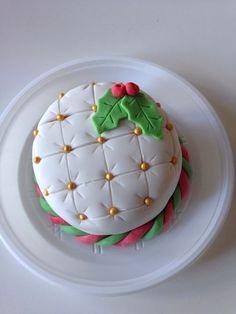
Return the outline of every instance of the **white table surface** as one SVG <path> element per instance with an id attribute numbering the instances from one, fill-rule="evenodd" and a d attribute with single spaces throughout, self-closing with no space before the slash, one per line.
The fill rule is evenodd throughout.
<path id="1" fill-rule="evenodd" d="M 0 0 L 0 109 L 2 110 L 16 93 L 20 91 L 25 85 L 40 74 L 59 64 L 81 57 L 103 55 L 124 55 L 138 57 L 153 61 L 178 73 L 195 85 L 210 101 L 224 124 L 230 139 L 234 155 L 236 151 L 236 42 L 235 38 L 236 22 L 236 1 L 194 1 L 119 0 L 66 0 L 37 1 L 33 0 Z M 0 248 L 0 314 L 51 313 L 133 313 L 137 314 L 146 312 L 167 313 L 236 313 L 236 196 L 232 208 L 223 229 L 214 244 L 195 264 L 164 283 L 142 292 L 120 297 L 98 297 L 81 295 L 71 289 L 52 285 L 34 276 L 20 265 L 8 252 L 1 243 Z"/>

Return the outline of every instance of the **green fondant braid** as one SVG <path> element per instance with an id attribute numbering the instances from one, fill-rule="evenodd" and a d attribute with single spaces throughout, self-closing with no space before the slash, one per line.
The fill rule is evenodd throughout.
<path id="1" fill-rule="evenodd" d="M 185 170 L 187 174 L 190 179 L 192 178 L 192 169 L 189 162 L 185 159 L 183 157 L 182 162 L 182 166 L 184 170 Z"/>
<path id="2" fill-rule="evenodd" d="M 147 233 L 141 238 L 144 240 L 150 239 L 154 237 L 160 233 L 162 229 L 164 220 L 164 215 L 162 211 L 155 219 L 154 223 L 151 228 L 151 229 L 147 231 Z"/>
<path id="3" fill-rule="evenodd" d="M 174 212 L 176 212 L 180 204 L 181 200 L 181 191 L 179 185 L 177 185 L 177 186 L 172 196 L 172 197 Z"/>
<path id="4" fill-rule="evenodd" d="M 184 140 L 183 136 L 180 136 L 178 137 L 180 144 L 184 144 Z"/>
<path id="5" fill-rule="evenodd" d="M 87 235 L 89 234 L 85 232 L 70 225 L 62 225 L 61 223 L 60 228 L 60 230 L 64 232 L 75 236 L 78 235 Z"/>
<path id="6" fill-rule="evenodd" d="M 53 215 L 55 217 L 59 217 L 52 209 L 48 203 L 43 197 L 39 197 L 39 203 L 43 210 L 49 214 Z"/>
<path id="7" fill-rule="evenodd" d="M 108 236 L 103 239 L 96 242 L 97 245 L 102 246 L 110 246 L 115 244 L 122 240 L 128 233 L 127 231 L 126 233 L 116 234 Z"/>

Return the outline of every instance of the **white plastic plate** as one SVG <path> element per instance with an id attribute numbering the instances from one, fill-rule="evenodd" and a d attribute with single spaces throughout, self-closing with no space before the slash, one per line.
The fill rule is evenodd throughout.
<path id="1" fill-rule="evenodd" d="M 36 79 L 14 98 L 0 118 L 0 231 L 2 240 L 15 257 L 25 266 L 36 274 L 51 281 L 77 288 L 82 292 L 104 295 L 122 294 L 138 290 L 159 283 L 173 275 L 194 261 L 207 247 L 212 241 L 222 225 L 229 209 L 233 188 L 233 166 L 231 149 L 224 129 L 214 111 L 205 98 L 188 83 L 178 76 L 157 65 L 131 58 L 108 57 L 100 58 L 81 59 L 58 67 Z M 157 101 L 161 103 L 185 137 L 190 154 L 194 175 L 188 200 L 184 203 L 185 210 L 169 230 L 152 240 L 128 248 L 105 248 L 101 250 L 95 246 L 82 244 L 68 236 L 63 235 L 49 221 L 47 216 L 40 210 L 34 190 L 31 161 L 32 131 L 43 113 L 60 92 L 64 92 L 80 84 L 95 81 L 135 81 Z"/>

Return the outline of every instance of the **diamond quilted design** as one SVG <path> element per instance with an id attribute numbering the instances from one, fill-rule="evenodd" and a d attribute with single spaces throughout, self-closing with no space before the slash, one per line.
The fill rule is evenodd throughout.
<path id="1" fill-rule="evenodd" d="M 68 161 L 69 166 L 70 164 L 70 175 L 71 181 L 75 182 L 79 185 L 86 182 L 90 182 L 99 179 L 103 179 L 106 171 L 106 165 L 102 145 L 96 143 L 94 144 L 88 144 L 87 146 L 83 146 L 79 148 L 74 150 L 67 155 Z M 74 168 L 77 171 L 73 171 Z"/>
<path id="2" fill-rule="evenodd" d="M 130 134 L 119 137 L 111 139 L 104 143 L 104 150 L 106 157 L 108 167 L 108 171 L 116 175 L 117 174 L 123 173 L 134 170 L 139 169 L 139 165 L 141 162 L 141 156 L 137 139 L 133 134 Z"/>
<path id="3" fill-rule="evenodd" d="M 59 110 L 58 101 L 57 99 L 56 101 L 54 101 L 46 111 L 45 114 L 44 114 L 39 122 L 39 126 L 44 125 L 42 124 L 47 124 L 49 122 L 55 121 L 55 118 L 58 113 Z"/>
<path id="4" fill-rule="evenodd" d="M 46 189 L 48 189 L 49 193 L 58 191 L 66 189 L 66 185 L 70 180 L 70 178 L 67 171 L 67 158 L 65 154 L 57 154 L 49 157 L 43 158 L 42 158 L 39 164 L 35 167 L 34 168 L 35 175 L 37 179 L 40 184 L 41 190 Z M 60 174 L 60 176 L 57 175 L 58 171 Z"/>
<path id="5" fill-rule="evenodd" d="M 63 148 L 64 144 L 63 140 L 61 136 L 60 123 L 59 125 L 58 121 L 52 121 L 54 122 L 49 122 L 41 125 L 39 134 L 36 136 L 33 147 L 33 156 L 38 156 L 39 154 L 42 158 L 45 156 L 61 152 Z"/>
<path id="6" fill-rule="evenodd" d="M 60 110 L 62 114 L 68 115 L 72 115 L 76 113 L 86 111 L 90 111 L 91 104 L 93 104 L 94 100 L 93 92 L 93 88 L 90 83 L 85 85 L 82 85 L 71 90 L 60 100 Z"/>
<path id="7" fill-rule="evenodd" d="M 49 194 L 46 198 L 49 204 L 62 218 L 75 227 L 89 233 L 100 234 L 121 233 L 134 228 L 148 221 L 154 217 L 163 209 L 174 190 L 178 181 L 181 169 L 182 159 L 178 136 L 175 128 L 166 128 L 166 124 L 169 120 L 165 112 L 160 110 L 164 118 L 163 129 L 163 139 L 159 141 L 142 134 L 135 135 L 132 130 L 137 126 L 126 120 L 121 121 L 119 127 L 101 134 L 96 134 L 91 122 L 91 118 L 94 113 L 91 108 L 113 83 L 101 83 L 81 85 L 69 91 L 61 98 L 50 105 L 37 126 L 38 132 L 33 143 L 32 156 L 37 161 L 33 165 L 36 177 L 41 190 L 47 189 Z M 153 201 L 150 206 L 145 205 L 143 200 L 147 197 L 151 197 Z M 109 211 L 112 206 L 118 210 L 111 215 Z M 148 165 L 143 172 L 140 168 L 141 163 Z M 85 214 L 87 219 L 83 220 L 79 219 L 79 214 Z M 99 135 L 104 141 L 97 142 Z M 70 183 L 74 188 L 68 188 L 68 183 Z M 110 173 L 109 177 L 105 178 L 106 173 Z M 67 149 L 63 150 L 66 144 Z M 62 115 L 57 119 L 57 115 Z"/>
<path id="8" fill-rule="evenodd" d="M 117 176 L 111 182 L 112 197 L 113 205 L 117 207 L 119 204 L 119 210 L 123 211 L 124 210 L 128 210 L 133 208 L 135 203 L 135 207 L 143 206 L 143 199 L 149 194 L 147 183 L 146 185 L 145 173 L 139 170 L 135 171 L 135 172 Z"/>
<path id="9" fill-rule="evenodd" d="M 147 179 L 149 187 L 149 196 L 152 198 L 158 199 L 163 205 L 162 204 L 163 208 L 166 204 L 166 200 L 162 199 L 162 195 L 166 193 L 169 188 L 169 194 L 172 191 L 171 186 L 166 186 L 161 182 L 168 182 L 172 179 L 171 178 L 175 177 L 176 170 L 174 166 L 169 162 L 167 163 L 159 164 L 159 165 L 151 167 L 147 173 Z M 176 186 L 178 182 L 178 178 L 176 178 Z M 158 190 L 158 195 L 157 193 Z"/>
<path id="10" fill-rule="evenodd" d="M 55 197 L 57 197 L 58 201 L 62 204 L 61 208 L 58 208 L 58 213 L 60 216 L 60 212 L 63 216 L 63 211 L 66 210 L 71 216 L 72 217 L 77 217 L 78 212 L 74 197 L 75 192 L 74 191 L 62 190 L 52 194 L 49 193 L 48 199 L 49 203 L 51 198 L 52 199 Z"/>
<path id="11" fill-rule="evenodd" d="M 107 209 L 111 206 L 109 186 L 109 183 L 103 179 L 101 180 L 88 183 L 82 184 L 78 187 L 74 193 L 75 201 L 79 206 L 80 211 L 86 214 L 91 219 L 96 218 L 100 218 L 108 215 Z"/>
<path id="12" fill-rule="evenodd" d="M 171 133 L 164 128 L 163 130 L 163 134 L 165 139 L 165 141 L 159 141 L 158 146 L 158 152 L 155 145 L 153 145 L 153 139 L 149 136 L 144 136 L 146 135 L 141 136 L 138 138 L 140 145 L 141 150 L 142 152 L 143 160 L 146 161 L 148 160 L 150 165 L 153 166 L 157 164 L 165 162 L 169 160 L 171 160 L 172 157 L 175 153 L 175 149 L 172 144 L 172 133 Z"/>
<path id="13" fill-rule="evenodd" d="M 80 112 L 82 113 L 77 113 L 68 117 L 68 118 L 61 122 L 61 125 L 63 129 L 63 137 L 65 144 L 69 144 L 73 147 L 77 147 L 86 144 L 93 142 L 96 142 L 96 139 L 97 135 L 93 128 L 91 123 L 90 122 L 90 117 L 92 113 L 90 112 Z"/>

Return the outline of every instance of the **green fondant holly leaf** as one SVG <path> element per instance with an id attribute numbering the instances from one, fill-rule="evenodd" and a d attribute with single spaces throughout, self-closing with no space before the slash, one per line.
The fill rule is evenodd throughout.
<path id="1" fill-rule="evenodd" d="M 160 113 L 155 103 L 152 102 L 147 99 L 144 94 L 140 93 L 135 96 L 127 96 L 123 97 L 121 105 L 124 111 L 126 111 L 129 120 L 133 122 L 142 129 L 143 134 L 152 136 L 157 139 L 162 139 L 162 128 L 163 118 Z"/>
<path id="2" fill-rule="evenodd" d="M 97 105 L 97 111 L 92 117 L 93 124 L 98 134 L 100 134 L 103 132 L 117 127 L 120 120 L 125 118 L 127 117 L 126 110 L 125 112 L 121 106 L 121 103 L 123 98 L 117 98 L 113 96 L 111 91 L 110 89 L 98 100 Z"/>

